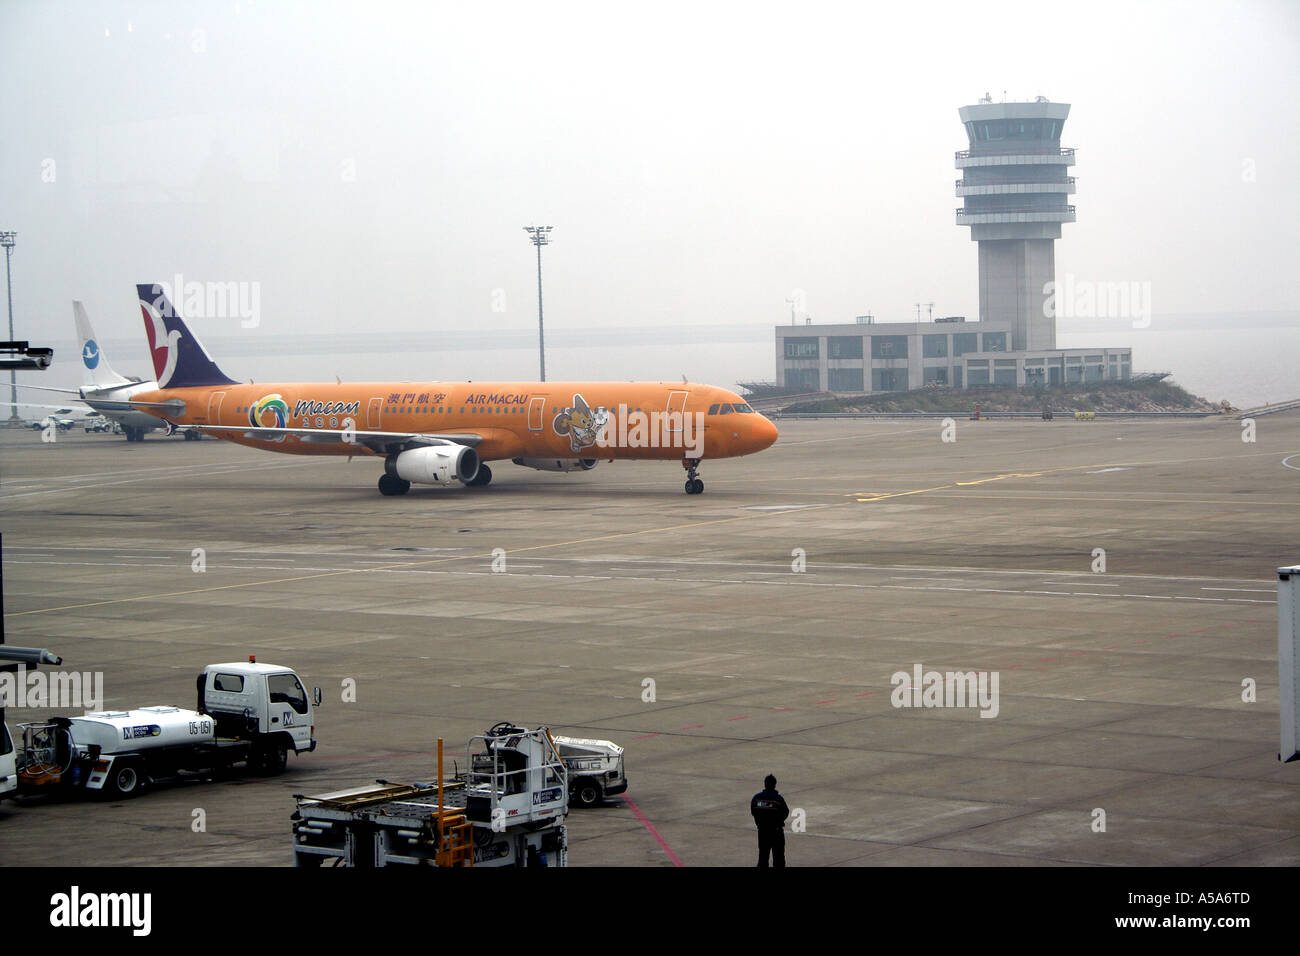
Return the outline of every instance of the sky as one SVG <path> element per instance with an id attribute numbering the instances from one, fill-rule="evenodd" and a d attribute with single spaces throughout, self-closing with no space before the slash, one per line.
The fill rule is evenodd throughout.
<path id="1" fill-rule="evenodd" d="M 690 379 L 722 385 L 774 377 L 773 326 L 789 322 L 792 297 L 814 321 L 914 321 L 917 303 L 934 303 L 934 315 L 977 315 L 976 246 L 954 220 L 954 152 L 968 145 L 956 110 L 983 97 L 1071 103 L 1061 145 L 1076 147 L 1077 215 L 1056 245 L 1057 279 L 1149 283 L 1154 315 L 1300 311 L 1300 78 L 1300 5 L 1293 2 L 1176 3 L 740 4 L 177 2 L 0 3 L 0 229 L 17 231 L 11 274 L 16 336 L 59 349 L 44 382 L 77 382 L 70 304 L 82 299 L 117 369 L 148 377 L 135 283 L 235 283 L 256 310 L 190 318 L 224 370 L 240 380 L 508 379 L 536 377 L 537 257 L 523 226 L 554 227 L 542 257 L 549 379 Z"/>

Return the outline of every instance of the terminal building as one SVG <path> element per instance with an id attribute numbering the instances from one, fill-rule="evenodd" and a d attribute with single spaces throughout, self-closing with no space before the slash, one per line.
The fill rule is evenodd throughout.
<path id="1" fill-rule="evenodd" d="M 877 323 L 869 316 L 852 323 L 776 327 L 777 385 L 807 392 L 869 393 L 935 386 L 967 387 L 985 385 L 1036 386 L 1126 380 L 1131 376 L 1131 349 L 1057 349 L 1052 285 L 1055 281 L 1054 241 L 1060 237 L 1062 223 L 1075 221 L 1075 178 L 1067 174 L 1074 163 L 1074 149 L 1061 147 L 1060 138 L 1070 105 L 1046 101 L 993 104 L 987 96 L 980 103 L 959 109 L 970 147 L 956 153 L 956 195 L 965 201 L 956 211 L 957 225 L 971 228 L 971 239 L 978 244 L 979 321 L 951 317 L 912 323 Z"/>

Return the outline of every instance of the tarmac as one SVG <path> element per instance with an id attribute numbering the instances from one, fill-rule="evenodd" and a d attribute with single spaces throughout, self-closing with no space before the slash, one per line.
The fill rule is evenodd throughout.
<path id="1" fill-rule="evenodd" d="M 33 798 L 0 803 L 0 859 L 6 865 L 290 865 L 293 797 L 381 780 L 433 780 L 436 738 L 462 767 L 466 739 L 501 720 L 624 745 L 629 792 L 569 818 L 570 866 L 753 866 L 757 842 L 747 803 L 770 771 L 794 813 L 786 849 L 790 866 L 1297 865 L 1300 861 L 1300 762 L 1279 762 L 1276 567 L 1300 563 L 1300 412 L 1282 412 L 1246 426 L 1234 419 L 956 422 L 906 421 L 783 421 L 779 443 L 755 457 L 704 463 L 705 494 L 686 496 L 676 463 L 603 463 L 590 473 L 542 474 L 501 461 L 488 488 L 416 488 L 400 499 L 378 495 L 379 461 L 284 457 L 221 442 L 67 434 L 46 445 L 35 431 L 0 430 L 5 641 L 54 650 L 67 670 L 104 673 L 105 706 L 194 705 L 194 676 L 206 664 L 247 658 L 290 666 L 323 692 L 315 753 L 292 758 L 283 777 L 159 783 L 130 801 Z M 922 670 L 997 675 L 996 717 L 971 706 L 899 707 L 893 675 Z M 10 727 L 57 711 L 9 709 Z"/>

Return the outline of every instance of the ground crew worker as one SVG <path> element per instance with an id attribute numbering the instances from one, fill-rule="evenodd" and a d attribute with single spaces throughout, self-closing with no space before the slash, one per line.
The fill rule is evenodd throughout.
<path id="1" fill-rule="evenodd" d="M 773 866 L 783 868 L 785 864 L 783 824 L 789 815 L 789 809 L 784 799 L 776 789 L 776 778 L 769 773 L 764 780 L 764 790 L 754 795 L 751 801 L 751 812 L 758 830 L 759 857 L 757 867 L 767 868 L 770 853 Z"/>

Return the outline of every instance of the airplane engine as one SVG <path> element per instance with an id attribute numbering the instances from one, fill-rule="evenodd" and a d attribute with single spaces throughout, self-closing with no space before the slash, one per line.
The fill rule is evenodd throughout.
<path id="1" fill-rule="evenodd" d="M 566 459 L 544 458 L 513 458 L 513 463 L 538 470 L 557 472 L 590 471 L 597 466 L 598 459 Z"/>
<path id="2" fill-rule="evenodd" d="M 479 471 L 480 460 L 476 451 L 470 447 L 452 443 L 442 445 L 414 448 L 388 457 L 385 461 L 385 471 L 389 476 L 420 484 L 448 484 L 455 481 L 466 482 L 472 481 Z"/>

